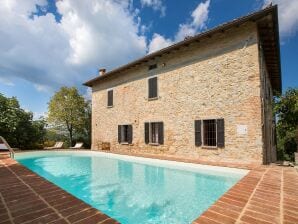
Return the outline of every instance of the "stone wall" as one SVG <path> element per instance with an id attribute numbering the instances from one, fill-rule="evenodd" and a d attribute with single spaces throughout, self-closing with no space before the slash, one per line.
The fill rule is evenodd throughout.
<path id="1" fill-rule="evenodd" d="M 253 162 L 261 163 L 263 146 L 262 135 L 262 119 L 260 74 L 257 29 L 255 23 L 251 22 L 213 36 L 174 52 L 158 58 L 144 66 L 140 66 L 126 71 L 116 77 L 108 79 L 93 86 L 92 103 L 92 149 L 96 149 L 97 143 L 103 141 L 111 143 L 111 150 L 172 155 L 210 160 Z M 208 119 L 211 118 L 225 118 L 225 148 L 209 149 L 195 146 L 194 125 L 194 119 Z M 164 121 L 164 145 L 152 146 L 144 144 L 144 122 Z M 133 124 L 133 145 L 118 145 L 118 126 L 122 124 Z M 158 75 L 158 92 L 159 98 L 148 102 L 148 77 Z M 114 88 L 114 104 L 113 108 L 107 108 L 107 88 Z M 158 68 L 149 72 L 147 66 L 151 63 L 158 63 Z M 239 133 L 239 129 L 246 129 L 243 134 Z"/>
<path id="2" fill-rule="evenodd" d="M 275 128 L 275 119 L 273 116 L 273 107 L 272 102 L 273 96 L 272 87 L 270 81 L 269 76 L 265 62 L 265 59 L 263 53 L 262 46 L 260 46 L 260 66 L 261 88 L 262 86 L 261 91 L 262 113 L 262 118 L 263 124 L 262 122 L 263 132 L 263 155 L 264 153 L 263 162 L 265 164 L 269 164 L 273 162 L 276 162 L 277 158 L 276 149 L 277 151 L 276 146 L 275 141 L 276 143 Z"/>

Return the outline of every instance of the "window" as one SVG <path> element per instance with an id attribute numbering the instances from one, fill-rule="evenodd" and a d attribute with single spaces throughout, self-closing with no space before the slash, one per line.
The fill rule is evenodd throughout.
<path id="1" fill-rule="evenodd" d="M 152 70 L 157 68 L 157 64 L 151 64 L 153 65 L 149 65 L 148 70 Z"/>
<path id="2" fill-rule="evenodd" d="M 158 87 L 157 84 L 158 86 L 157 81 L 157 77 L 155 76 L 156 77 L 149 78 L 148 81 L 148 98 L 151 99 L 156 99 L 158 95 L 157 90 Z"/>
<path id="3" fill-rule="evenodd" d="M 108 107 L 112 107 L 113 105 L 113 89 L 111 89 L 107 91 L 107 105 Z"/>
<path id="4" fill-rule="evenodd" d="M 212 147 L 224 147 L 224 139 L 225 141 L 224 132 L 224 119 L 209 119 L 205 120 L 196 120 L 195 123 L 195 145 L 200 147 L 203 143 L 203 146 Z"/>
<path id="5" fill-rule="evenodd" d="M 132 142 L 132 125 L 118 125 L 118 142 L 121 143 L 126 143 L 131 144 Z"/>
<path id="6" fill-rule="evenodd" d="M 206 146 L 216 146 L 216 120 L 212 119 L 213 120 L 204 120 L 203 123 L 203 135 L 204 133 L 203 140 L 203 144 Z"/>
<path id="7" fill-rule="evenodd" d="M 163 144 L 164 142 L 163 124 L 163 122 L 153 122 L 149 123 L 145 123 L 145 143 L 148 144 Z"/>

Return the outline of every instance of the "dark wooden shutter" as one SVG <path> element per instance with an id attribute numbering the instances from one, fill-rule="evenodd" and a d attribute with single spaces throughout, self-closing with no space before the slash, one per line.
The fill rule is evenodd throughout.
<path id="1" fill-rule="evenodd" d="M 118 143 L 121 143 L 121 125 L 118 125 Z"/>
<path id="2" fill-rule="evenodd" d="M 202 145 L 202 141 L 201 128 L 201 120 L 195 120 L 195 144 L 196 146 L 200 146 Z"/>
<path id="3" fill-rule="evenodd" d="M 147 121 L 145 124 L 145 144 L 148 144 L 149 142 L 149 124 Z"/>
<path id="4" fill-rule="evenodd" d="M 225 145 L 225 139 L 224 124 L 224 119 L 217 119 L 217 146 L 220 147 L 224 147 Z"/>
<path id="5" fill-rule="evenodd" d="M 150 78 L 148 81 L 149 87 L 149 96 L 147 97 L 152 98 L 156 98 L 157 96 L 157 77 L 152 77 L 154 78 Z"/>
<path id="6" fill-rule="evenodd" d="M 113 90 L 109 90 L 108 93 L 108 104 L 107 102 L 108 105 L 106 106 L 113 106 Z"/>
<path id="7" fill-rule="evenodd" d="M 128 135 L 127 133 L 128 137 L 128 143 L 131 144 L 132 144 L 133 134 L 133 130 L 132 125 L 128 125 L 127 132 L 128 130 Z"/>
<path id="8" fill-rule="evenodd" d="M 158 136 L 158 143 L 162 145 L 163 143 L 164 145 L 164 131 L 163 122 L 158 122 L 158 133 L 159 131 Z"/>

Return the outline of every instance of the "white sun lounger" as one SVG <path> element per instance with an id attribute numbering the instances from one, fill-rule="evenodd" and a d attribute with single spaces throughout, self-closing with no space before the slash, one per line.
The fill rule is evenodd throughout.
<path id="1" fill-rule="evenodd" d="M 56 142 L 54 146 L 50 147 L 45 147 L 45 149 L 59 149 L 63 148 L 63 146 L 64 142 Z"/>
<path id="2" fill-rule="evenodd" d="M 77 142 L 74 147 L 70 147 L 70 149 L 82 149 L 83 147 L 83 143 L 81 142 Z"/>

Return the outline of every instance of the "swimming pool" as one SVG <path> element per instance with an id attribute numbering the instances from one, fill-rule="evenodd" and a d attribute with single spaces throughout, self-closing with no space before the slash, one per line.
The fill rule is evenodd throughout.
<path id="1" fill-rule="evenodd" d="M 15 157 L 18 162 L 80 199 L 115 219 L 124 224 L 155 223 L 190 223 L 219 198 L 224 193 L 248 172 L 247 170 L 217 167 L 177 162 L 135 157 L 98 152 L 75 152 L 71 151 L 48 152 L 35 152 L 17 153 Z"/>

